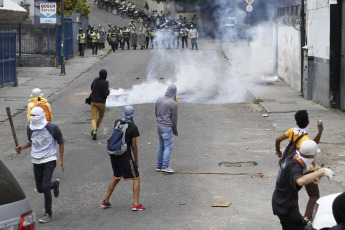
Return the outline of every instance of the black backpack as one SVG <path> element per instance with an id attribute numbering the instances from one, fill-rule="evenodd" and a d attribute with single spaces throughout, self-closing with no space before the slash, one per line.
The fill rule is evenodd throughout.
<path id="1" fill-rule="evenodd" d="M 290 142 L 284 151 L 284 152 L 280 160 L 279 161 L 279 165 L 280 165 L 291 155 L 295 154 L 296 152 L 296 145 L 300 139 L 305 135 L 303 133 L 302 135 L 298 137 L 294 142 L 293 139 L 293 135 Z"/>

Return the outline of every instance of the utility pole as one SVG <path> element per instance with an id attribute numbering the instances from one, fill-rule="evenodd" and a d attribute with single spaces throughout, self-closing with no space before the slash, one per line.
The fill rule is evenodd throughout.
<path id="1" fill-rule="evenodd" d="M 300 41 L 301 40 L 301 92 L 303 95 L 303 91 L 304 67 L 304 49 L 302 47 L 306 46 L 305 45 L 305 16 L 304 18 L 305 12 L 305 0 L 301 0 L 301 25 L 300 27 L 301 37 Z"/>
<path id="2" fill-rule="evenodd" d="M 61 71 L 60 75 L 64 76 L 65 74 L 66 76 L 65 66 L 64 49 L 64 0 L 61 0 Z"/>

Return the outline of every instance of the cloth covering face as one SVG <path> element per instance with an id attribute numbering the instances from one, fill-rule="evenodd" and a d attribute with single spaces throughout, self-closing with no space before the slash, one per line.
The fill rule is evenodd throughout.
<path id="1" fill-rule="evenodd" d="M 31 111 L 31 115 L 35 115 L 33 116 L 31 116 L 30 127 L 31 130 L 40 130 L 44 128 L 48 122 L 46 119 L 45 114 L 45 113 L 42 108 L 38 107 L 34 107 Z"/>

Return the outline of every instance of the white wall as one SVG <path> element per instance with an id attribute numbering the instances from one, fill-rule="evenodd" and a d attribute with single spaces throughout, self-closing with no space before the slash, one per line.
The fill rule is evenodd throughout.
<path id="1" fill-rule="evenodd" d="M 295 30 L 292 26 L 278 26 L 278 75 L 282 78 L 292 87 L 300 91 L 301 89 L 301 53 L 300 48 L 301 50 L 300 39 L 300 31 Z"/>
<path id="2" fill-rule="evenodd" d="M 329 0 L 309 0 L 307 3 L 307 27 L 306 29 L 308 40 L 307 44 L 312 47 L 308 51 L 308 56 L 312 56 L 325 59 L 329 59 L 330 51 L 330 13 Z"/>

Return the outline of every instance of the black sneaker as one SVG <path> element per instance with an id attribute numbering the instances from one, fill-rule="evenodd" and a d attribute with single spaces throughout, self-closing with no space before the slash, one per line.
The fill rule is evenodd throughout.
<path id="1" fill-rule="evenodd" d="M 97 132 L 95 130 L 92 135 L 92 140 L 97 140 Z"/>
<path id="2" fill-rule="evenodd" d="M 48 215 L 50 214 L 45 213 L 43 216 L 43 218 L 42 216 L 39 220 L 40 223 L 46 223 L 51 222 L 52 218 L 52 217 Z"/>
<path id="3" fill-rule="evenodd" d="M 55 189 L 54 187 L 53 193 L 55 198 L 57 198 L 59 195 L 59 191 L 60 179 L 56 179 L 55 182 L 57 183 L 57 187 Z"/>

